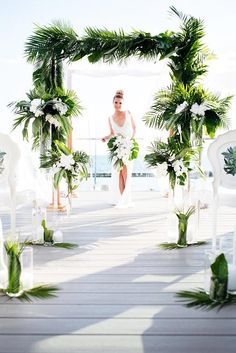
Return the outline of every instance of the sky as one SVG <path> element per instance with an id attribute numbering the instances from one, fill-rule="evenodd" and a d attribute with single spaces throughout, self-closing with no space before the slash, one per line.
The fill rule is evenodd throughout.
<path id="1" fill-rule="evenodd" d="M 55 20 L 62 20 L 70 24 L 79 35 L 83 35 L 85 27 L 105 28 L 112 30 L 121 28 L 129 33 L 134 29 L 149 32 L 153 35 L 158 34 L 166 30 L 178 30 L 179 21 L 169 14 L 169 8 L 172 4 L 180 11 L 202 19 L 205 23 L 205 41 L 217 58 L 210 63 L 209 72 L 204 81 L 204 87 L 223 95 L 236 95 L 236 44 L 235 40 L 236 26 L 235 16 L 236 10 L 236 0 L 147 0 L 89 0 L 15 0 L 7 1 L 0 0 L 1 7 L 0 20 L 0 70 L 1 76 L 0 99 L 0 132 L 10 133 L 14 115 L 7 106 L 8 102 L 24 99 L 27 91 L 32 88 L 32 66 L 26 62 L 24 55 L 24 43 L 33 32 L 35 24 L 43 26 L 48 25 Z M 154 133 L 145 129 L 142 120 L 142 116 L 150 107 L 154 94 L 157 90 L 166 86 L 170 83 L 166 62 L 148 63 L 131 60 L 124 66 L 114 65 L 88 64 L 85 59 L 65 69 L 65 85 L 69 84 L 67 80 L 68 72 L 75 70 L 72 76 L 71 86 L 77 93 L 84 108 L 82 117 L 74 120 L 74 140 L 76 144 L 81 137 L 85 138 L 89 137 L 98 138 L 108 133 L 107 118 L 113 112 L 112 99 L 116 90 L 122 88 L 125 92 L 125 101 L 127 109 L 131 110 L 136 120 L 138 128 L 137 136 L 142 137 L 144 132 L 150 137 Z M 234 118 L 236 105 L 234 97 L 232 108 L 229 114 L 233 128 L 235 127 Z M 17 139 L 21 139 L 20 131 L 12 134 Z M 98 148 L 100 152 L 104 151 L 104 147 L 100 144 Z"/>

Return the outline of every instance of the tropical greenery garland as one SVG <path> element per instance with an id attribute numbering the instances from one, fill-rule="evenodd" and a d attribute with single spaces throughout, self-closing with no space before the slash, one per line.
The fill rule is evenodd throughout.
<path id="1" fill-rule="evenodd" d="M 204 134 L 213 138 L 218 128 L 226 128 L 228 124 L 227 114 L 232 97 L 221 98 L 216 94 L 207 91 L 200 85 L 199 80 L 203 74 L 207 74 L 207 61 L 210 57 L 208 48 L 204 44 L 202 40 L 205 34 L 203 22 L 191 16 L 186 16 L 172 7 L 171 11 L 181 19 L 181 31 L 177 33 L 178 45 L 174 54 L 169 56 L 168 61 L 168 65 L 170 69 L 170 75 L 172 82 L 166 89 L 163 89 L 156 93 L 153 104 L 150 111 L 145 115 L 144 120 L 147 126 L 154 128 L 166 129 L 174 137 L 175 141 L 179 141 L 180 145 L 179 151 L 194 147 L 198 147 L 198 164 L 200 164 L 201 156 L 201 150 Z M 155 154 L 158 155 L 156 160 L 159 160 L 159 154 L 158 148 L 161 142 L 155 140 L 151 147 L 151 154 L 145 156 L 145 160 L 149 162 L 149 166 L 153 167 L 155 163 Z M 175 144 L 169 146 L 170 153 L 174 154 L 176 149 Z M 171 168 L 169 168 L 170 182 L 173 188 L 174 183 L 171 174 Z M 182 186 L 187 180 L 186 176 L 182 181 Z M 192 155 L 196 162 L 196 155 Z"/>
<path id="2" fill-rule="evenodd" d="M 106 29 L 86 28 L 84 36 L 79 37 L 68 25 L 58 22 L 46 27 L 37 27 L 34 34 L 27 41 L 25 50 L 28 60 L 35 64 L 37 73 L 44 73 L 44 77 L 56 77 L 57 65 L 61 70 L 60 61 L 67 59 L 74 62 L 86 56 L 90 62 L 97 62 L 101 60 L 105 62 L 123 61 L 132 56 L 142 59 L 154 60 L 167 58 L 172 82 L 168 88 L 157 93 L 152 108 L 146 115 L 144 119 L 148 126 L 158 128 L 164 128 L 171 131 L 174 136 L 187 147 L 191 147 L 193 141 L 201 146 L 204 132 L 212 138 L 218 128 L 227 126 L 226 114 L 232 97 L 222 98 L 203 89 L 199 82 L 199 78 L 207 73 L 208 66 L 207 61 L 211 56 L 207 47 L 202 41 L 204 34 L 204 22 L 191 16 L 187 16 L 178 11 L 172 6 L 169 11 L 181 20 L 180 30 L 176 32 L 167 31 L 153 36 L 149 33 L 138 30 L 126 35 L 123 30 L 115 31 L 110 31 Z"/>

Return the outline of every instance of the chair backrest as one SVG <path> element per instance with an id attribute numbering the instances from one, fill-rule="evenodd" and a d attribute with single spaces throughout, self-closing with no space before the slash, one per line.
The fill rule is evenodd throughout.
<path id="1" fill-rule="evenodd" d="M 213 184 L 214 192 L 217 192 L 218 187 L 221 186 L 232 189 L 236 189 L 236 134 L 236 130 L 231 130 L 217 137 L 211 144 L 208 149 L 208 157 L 212 165 L 214 179 Z M 233 162 L 235 157 L 235 168 L 234 167 L 234 162 L 232 166 L 232 160 Z M 235 151 L 235 156 L 233 159 L 233 151 Z M 221 154 L 226 152 L 227 156 Z M 230 174 L 231 172 L 235 175 Z M 235 174 L 233 170 L 235 170 Z"/>
<path id="2" fill-rule="evenodd" d="M 7 181 L 8 183 L 12 183 L 14 181 L 17 164 L 20 157 L 20 152 L 18 147 L 8 135 L 1 133 L 0 134 L 0 182 L 8 180 Z"/>

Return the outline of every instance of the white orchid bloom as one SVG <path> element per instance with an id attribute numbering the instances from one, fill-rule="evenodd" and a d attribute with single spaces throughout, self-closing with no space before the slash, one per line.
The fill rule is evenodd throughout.
<path id="1" fill-rule="evenodd" d="M 53 119 L 53 123 L 56 128 L 60 128 L 61 127 L 61 123 L 54 118 Z"/>
<path id="2" fill-rule="evenodd" d="M 203 103 L 199 105 L 198 103 L 194 103 L 191 108 L 190 110 L 196 117 L 196 115 L 199 116 L 203 116 L 205 115 L 205 111 L 209 109 L 209 108 L 206 102 L 203 102 Z"/>
<path id="3" fill-rule="evenodd" d="M 175 159 L 176 158 L 175 155 L 173 155 L 169 157 L 169 162 L 171 162 L 172 163 Z"/>
<path id="4" fill-rule="evenodd" d="M 54 109 L 58 111 L 60 115 L 64 115 L 67 111 L 68 109 L 66 105 L 67 104 L 65 104 L 61 102 L 58 102 L 54 104 L 53 107 Z"/>
<path id="5" fill-rule="evenodd" d="M 181 176 L 182 174 L 187 173 L 188 170 L 187 167 L 185 167 L 182 159 L 178 160 L 173 163 L 173 167 L 177 177 Z"/>
<path id="6" fill-rule="evenodd" d="M 67 155 L 63 154 L 60 158 L 60 160 L 59 164 L 62 168 L 63 167 L 68 170 L 72 170 L 73 166 L 75 162 L 72 154 Z"/>
<path id="7" fill-rule="evenodd" d="M 56 126 L 54 127 L 59 128 L 61 125 L 62 124 L 50 114 L 47 114 L 45 118 L 45 120 L 49 122 L 50 124 Z"/>
<path id="8" fill-rule="evenodd" d="M 184 102 L 180 104 L 176 107 L 175 114 L 179 114 L 180 113 L 184 110 L 185 110 L 185 109 L 188 105 L 188 104 L 185 100 Z"/>
<path id="9" fill-rule="evenodd" d="M 34 114 L 35 114 L 35 117 L 38 117 L 44 115 L 44 112 L 42 110 L 38 109 L 37 108 Z"/>
<path id="10" fill-rule="evenodd" d="M 31 102 L 31 106 L 33 106 L 37 107 L 41 105 L 42 104 L 42 100 L 40 99 L 33 99 Z"/>
<path id="11" fill-rule="evenodd" d="M 116 139 L 115 140 L 115 145 L 118 145 L 122 144 L 124 139 L 122 135 L 117 135 Z"/>
<path id="12" fill-rule="evenodd" d="M 52 168 L 52 173 L 55 174 L 60 171 L 61 168 L 59 163 L 56 163 Z"/>
<path id="13" fill-rule="evenodd" d="M 49 122 L 51 122 L 53 118 L 54 117 L 50 114 L 48 114 L 45 116 L 45 120 Z"/>

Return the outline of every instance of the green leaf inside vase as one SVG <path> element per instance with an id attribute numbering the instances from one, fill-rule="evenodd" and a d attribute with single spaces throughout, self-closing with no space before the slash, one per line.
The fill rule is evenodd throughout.
<path id="1" fill-rule="evenodd" d="M 44 230 L 44 242 L 47 243 L 53 243 L 53 235 L 54 231 L 47 228 L 45 219 L 43 219 L 41 224 Z"/>
<path id="2" fill-rule="evenodd" d="M 228 266 L 227 262 L 223 253 L 216 258 L 214 262 L 211 266 L 212 275 L 211 277 L 210 294 L 210 298 L 213 300 L 220 301 L 224 300 L 227 296 L 228 278 Z"/>

